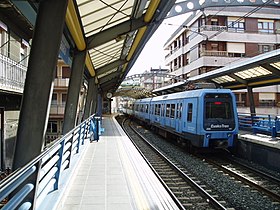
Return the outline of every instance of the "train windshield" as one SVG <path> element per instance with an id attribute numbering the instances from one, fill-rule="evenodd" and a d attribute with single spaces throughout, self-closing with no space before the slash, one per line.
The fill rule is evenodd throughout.
<path id="1" fill-rule="evenodd" d="M 206 94 L 205 97 L 205 101 L 204 106 L 205 104 L 204 113 L 204 129 L 209 131 L 210 130 L 232 130 L 235 128 L 234 117 L 234 113 L 233 109 L 232 98 L 230 94 L 214 94 L 210 93 L 212 94 Z"/>
<path id="2" fill-rule="evenodd" d="M 223 102 L 218 101 L 214 102 L 206 102 L 206 119 L 213 118 L 231 119 L 232 117 L 232 112 L 231 103 L 227 102 Z"/>

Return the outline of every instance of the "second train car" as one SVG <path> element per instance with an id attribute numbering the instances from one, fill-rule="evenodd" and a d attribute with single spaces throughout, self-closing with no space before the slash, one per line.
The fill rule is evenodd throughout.
<path id="1" fill-rule="evenodd" d="M 225 148 L 232 147 L 238 134 L 238 118 L 235 97 L 231 90 L 227 89 L 199 89 L 195 90 L 192 90 L 149 98 L 136 100 L 132 107 L 125 109 L 125 113 L 133 115 L 137 118 L 150 124 L 165 132 L 167 131 L 176 135 L 181 139 L 186 140 L 193 146 L 198 147 L 209 148 L 221 147 Z"/>

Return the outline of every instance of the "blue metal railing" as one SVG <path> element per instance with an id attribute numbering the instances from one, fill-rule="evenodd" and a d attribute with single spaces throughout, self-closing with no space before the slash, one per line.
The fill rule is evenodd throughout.
<path id="1" fill-rule="evenodd" d="M 70 164 L 75 155 L 80 152 L 81 146 L 85 144 L 85 137 L 89 134 L 90 122 L 92 119 L 98 126 L 99 124 L 100 118 L 92 116 L 73 129 L 60 139 L 59 139 L 45 149 L 40 155 L 23 167 L 14 172 L 0 183 L 0 201 L 2 201 L 6 198 L 8 198 L 8 202 L 0 210 L 22 209 L 45 209 L 42 207 L 47 205 L 42 205 L 47 195 L 51 192 L 58 191 L 62 177 L 69 171 L 64 169 L 70 168 Z"/>
<path id="2" fill-rule="evenodd" d="M 239 129 L 244 130 L 248 130 L 253 132 L 254 133 L 263 132 L 271 134 L 272 137 L 276 137 L 278 132 L 279 134 L 280 132 L 280 117 L 275 115 L 267 115 L 263 114 L 259 115 L 253 114 L 247 114 L 239 113 L 238 115 L 239 125 Z"/>

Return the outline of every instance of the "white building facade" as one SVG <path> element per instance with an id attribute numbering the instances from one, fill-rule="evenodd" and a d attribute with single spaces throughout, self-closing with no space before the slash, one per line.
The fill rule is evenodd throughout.
<path id="1" fill-rule="evenodd" d="M 263 53 L 280 48 L 280 13 L 279 8 L 272 7 L 268 8 L 244 7 L 209 8 L 192 15 L 184 22 L 182 27 L 178 28 L 166 43 L 164 48 L 168 53 L 165 58 L 165 64 L 170 67 L 168 72 L 183 79 L 187 79 L 193 76 L 199 75 L 222 67 L 228 65 L 233 62 L 238 61 L 245 60 Z M 276 106 L 280 99 L 278 86 L 254 89 L 254 98 L 256 106 Z M 248 97 L 245 89 L 236 93 L 238 104 L 244 106 L 248 106 Z"/>

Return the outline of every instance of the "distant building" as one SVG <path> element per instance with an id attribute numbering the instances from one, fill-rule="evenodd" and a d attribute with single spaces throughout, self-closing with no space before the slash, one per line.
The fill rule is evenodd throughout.
<path id="1" fill-rule="evenodd" d="M 135 86 L 144 88 L 148 90 L 153 90 L 162 87 L 167 80 L 167 78 L 170 78 L 170 75 L 168 73 L 168 69 L 153 69 L 151 68 L 150 70 L 146 70 L 146 71 L 140 74 L 136 74 L 126 77 L 121 84 L 121 87 Z"/>
<path id="2" fill-rule="evenodd" d="M 52 97 L 49 117 L 46 135 L 46 141 L 48 142 L 53 140 L 61 136 L 62 136 L 63 123 L 65 107 L 67 98 L 67 93 L 70 79 L 71 71 L 69 65 L 65 64 L 60 58 L 57 63 L 56 71 L 55 75 L 54 86 Z M 78 112 L 76 113 L 77 117 L 77 118 L 82 117 L 82 113 L 79 113 L 82 108 L 84 101 L 85 94 L 85 90 L 86 86 L 84 85 L 81 89 L 80 95 L 79 102 Z"/>
<path id="3" fill-rule="evenodd" d="M 183 23 L 183 27 L 178 28 L 175 32 L 165 44 L 164 48 L 168 53 L 165 58 L 165 65 L 170 67 L 168 72 L 182 79 L 187 79 L 193 76 L 199 75 L 227 65 L 238 60 L 245 60 L 256 55 L 280 48 L 280 22 L 279 9 L 274 7 L 259 8 L 249 14 L 249 12 L 257 8 L 241 6 L 243 7 L 226 7 L 221 10 L 221 8 L 208 8 L 198 12 L 190 17 Z M 279 86 L 272 86 L 274 87 L 254 88 L 255 106 L 275 106 L 280 100 Z M 249 102 L 247 95 L 246 90 L 236 91 L 237 101 L 239 105 L 248 106 Z"/>

